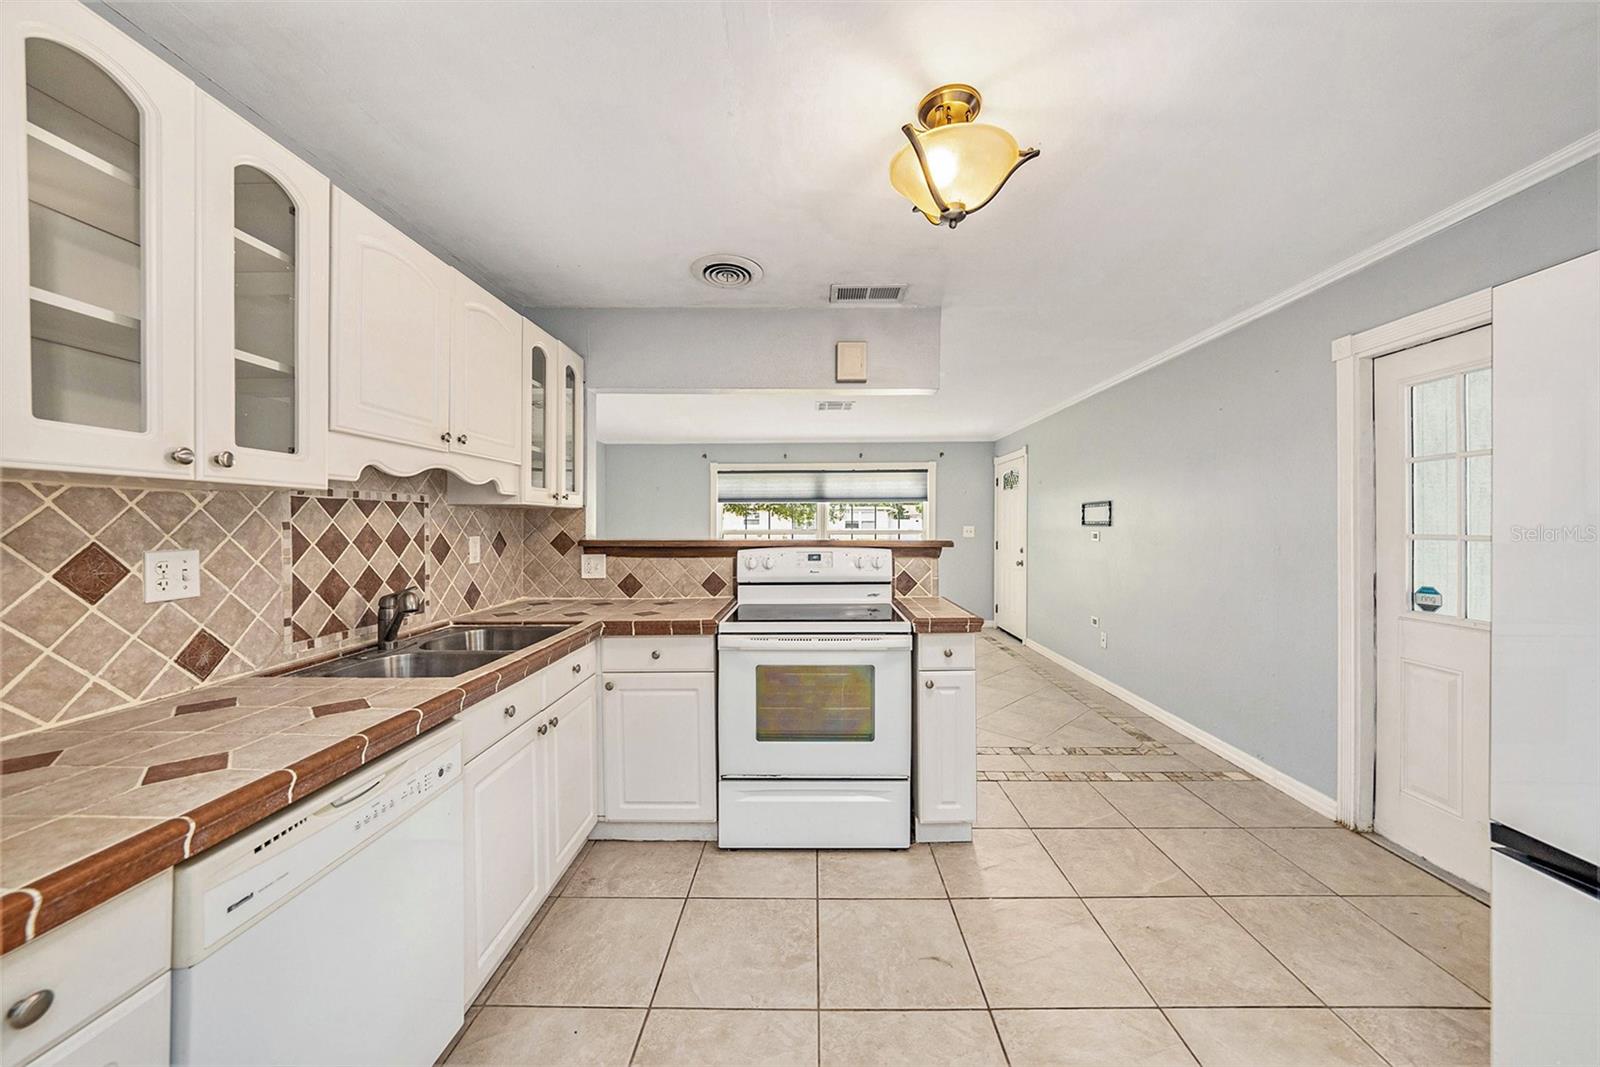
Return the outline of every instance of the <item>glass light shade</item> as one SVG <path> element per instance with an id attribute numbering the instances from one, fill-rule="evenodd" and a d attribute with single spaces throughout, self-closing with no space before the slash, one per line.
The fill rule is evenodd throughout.
<path id="1" fill-rule="evenodd" d="M 1008 132 L 996 126 L 974 123 L 956 123 L 917 133 L 928 162 L 928 169 L 946 204 L 972 210 L 988 199 L 1016 164 L 1020 154 L 1017 142 Z M 890 177 L 892 186 L 933 222 L 939 222 L 940 212 L 928 187 L 912 147 L 908 144 L 891 160 Z"/>

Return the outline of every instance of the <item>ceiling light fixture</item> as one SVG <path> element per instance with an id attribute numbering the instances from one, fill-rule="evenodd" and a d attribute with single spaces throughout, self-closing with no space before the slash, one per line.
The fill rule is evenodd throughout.
<path id="1" fill-rule="evenodd" d="M 908 123 L 901 128 L 910 144 L 897 153 L 890 165 L 890 184 L 934 225 L 948 224 L 951 228 L 989 203 L 1019 167 L 1039 154 L 1036 148 L 1020 150 L 1013 135 L 998 127 L 973 122 L 981 108 L 981 94 L 970 85 L 950 84 L 935 89 L 923 98 L 916 111 L 920 128 Z"/>

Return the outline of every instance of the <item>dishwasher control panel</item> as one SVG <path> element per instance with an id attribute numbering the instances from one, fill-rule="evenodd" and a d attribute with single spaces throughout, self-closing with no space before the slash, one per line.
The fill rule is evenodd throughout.
<path id="1" fill-rule="evenodd" d="M 177 956 L 205 952 L 272 909 L 282 901 L 445 790 L 460 778 L 462 760 L 458 728 L 453 725 L 445 729 L 451 739 L 448 744 L 428 744 L 424 738 L 422 752 L 392 754 L 324 789 L 212 851 L 179 867 L 176 906 Z"/>

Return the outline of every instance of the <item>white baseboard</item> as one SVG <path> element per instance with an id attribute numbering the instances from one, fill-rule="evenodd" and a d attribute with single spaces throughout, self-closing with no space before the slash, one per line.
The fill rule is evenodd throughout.
<path id="1" fill-rule="evenodd" d="M 1337 805 L 1335 799 L 1273 767 L 1262 760 L 1230 744 L 1135 693 L 1029 638 L 1024 643 L 1026 647 L 1116 696 L 1157 721 L 1182 734 L 1261 780 L 1273 786 L 1318 814 L 1330 819 L 1337 819 Z"/>
<path id="2" fill-rule="evenodd" d="M 715 841 L 717 837 L 717 823 L 610 822 L 602 820 L 597 822 L 589 836 L 591 840 L 658 841 Z"/>

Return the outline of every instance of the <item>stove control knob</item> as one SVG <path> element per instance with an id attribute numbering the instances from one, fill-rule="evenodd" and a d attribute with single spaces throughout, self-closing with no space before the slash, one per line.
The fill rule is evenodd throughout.
<path id="1" fill-rule="evenodd" d="M 876 570 L 881 570 L 883 565 L 883 561 L 881 557 L 874 557 L 872 560 L 872 567 Z"/>
<path id="2" fill-rule="evenodd" d="M 762 565 L 763 569 L 770 570 L 774 569 L 775 565 L 775 561 L 772 557 L 767 557 L 762 560 Z"/>
<path id="3" fill-rule="evenodd" d="M 756 562 L 755 558 L 747 556 L 744 560 L 744 567 L 748 570 L 754 569 Z"/>
<path id="4" fill-rule="evenodd" d="M 854 557 L 853 564 L 857 570 L 865 567 L 865 560 L 861 557 Z"/>

